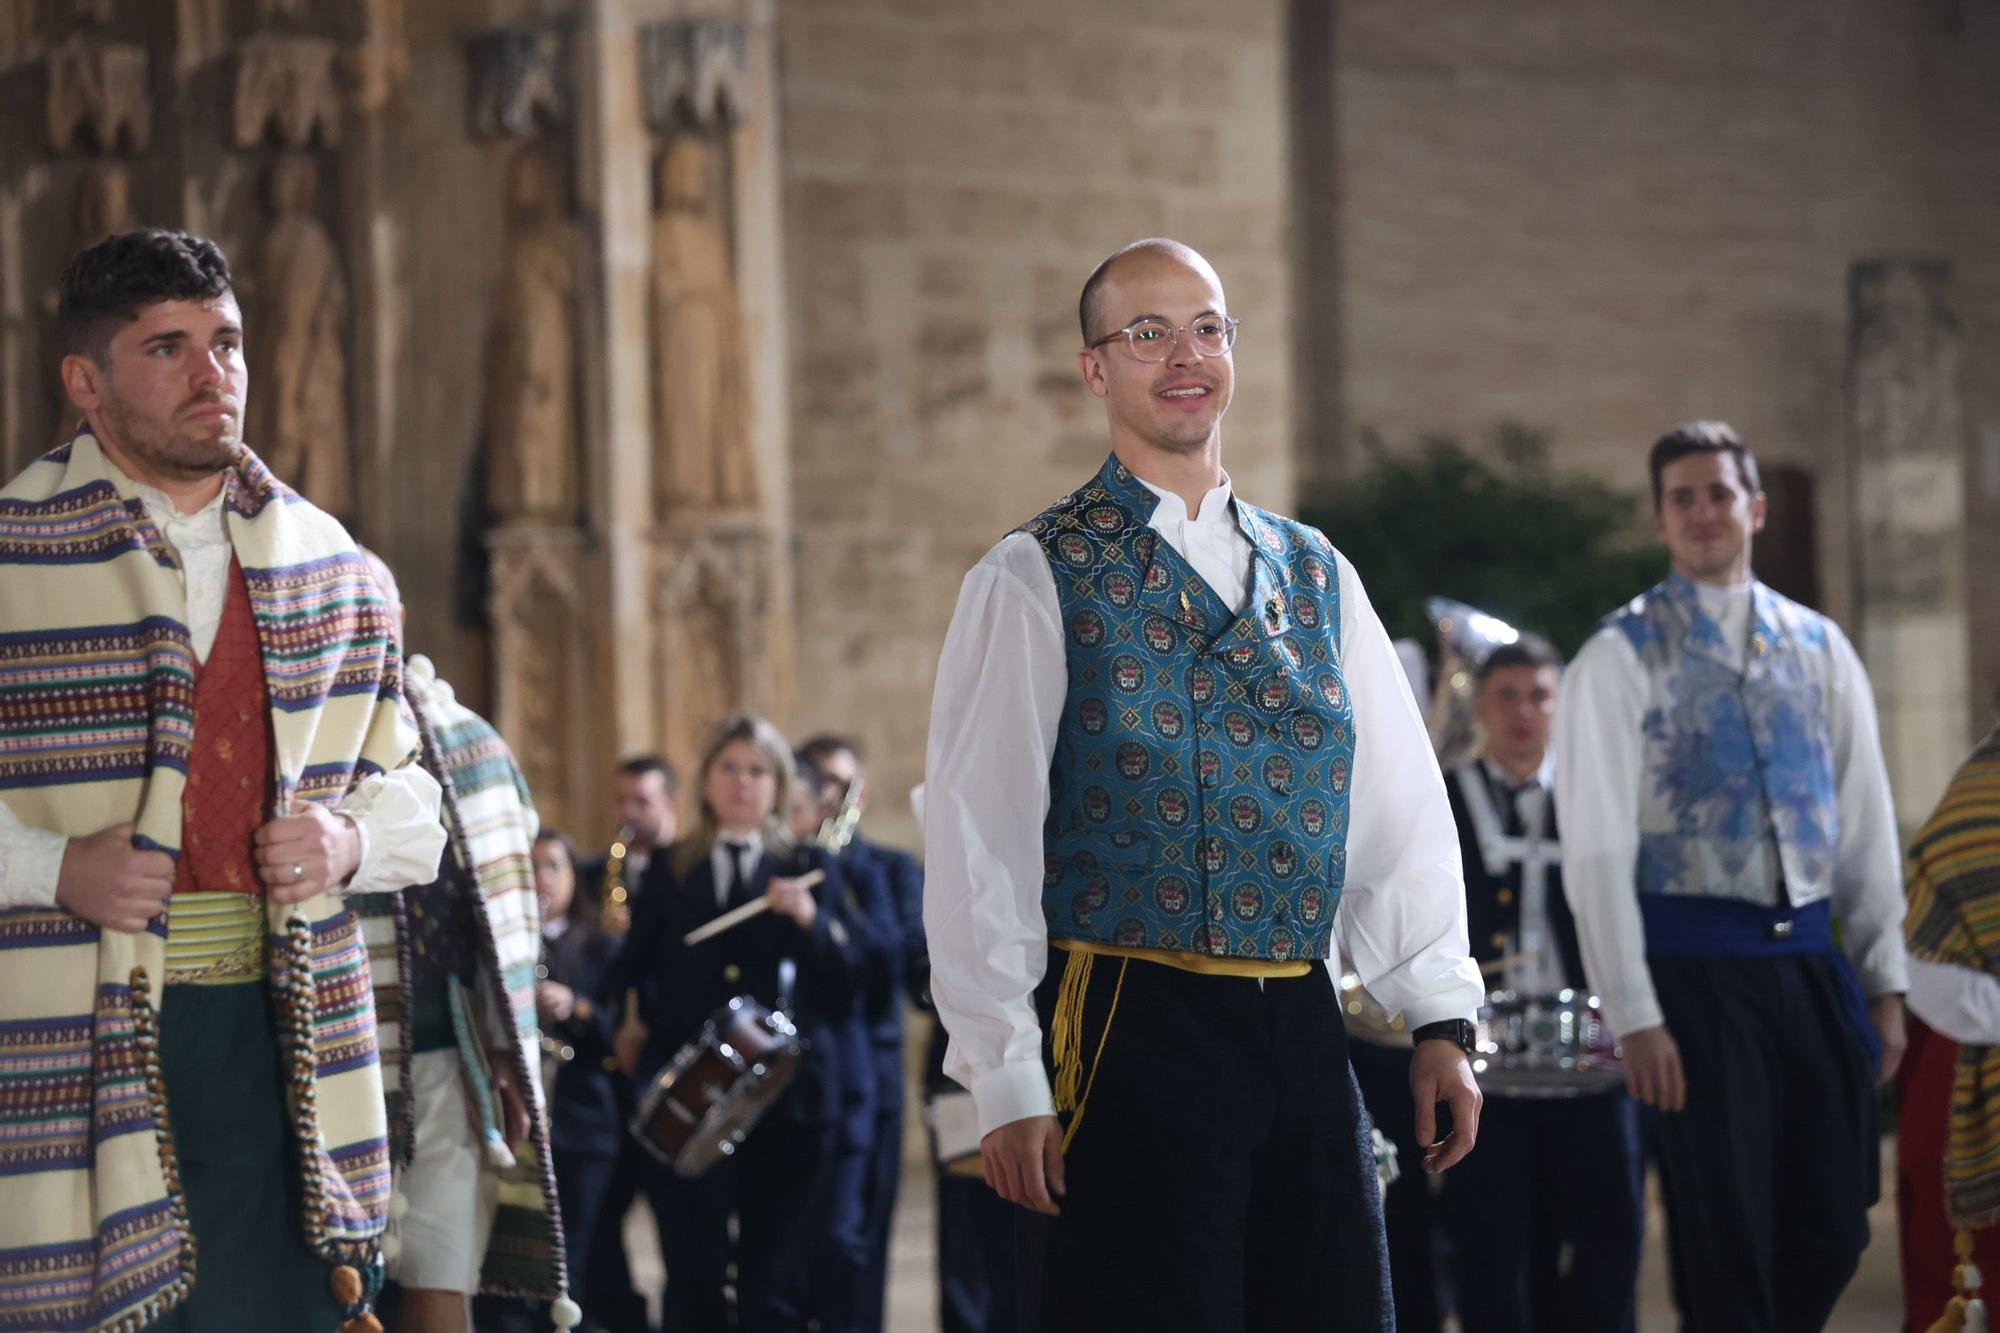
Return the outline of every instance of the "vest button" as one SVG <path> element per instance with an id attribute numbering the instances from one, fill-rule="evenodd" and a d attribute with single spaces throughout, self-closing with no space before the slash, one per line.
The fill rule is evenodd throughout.
<path id="1" fill-rule="evenodd" d="M 741 979 L 741 970 L 739 966 L 733 963 L 725 966 L 722 975 L 725 982 L 734 984 Z"/>

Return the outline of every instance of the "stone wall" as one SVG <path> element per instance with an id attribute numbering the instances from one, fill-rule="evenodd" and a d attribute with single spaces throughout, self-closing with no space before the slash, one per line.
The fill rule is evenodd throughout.
<path id="1" fill-rule="evenodd" d="M 1949 260 L 1962 334 L 1970 569 L 1990 570 L 2000 550 L 2000 170 L 2000 13 L 1985 5 L 1907 5 L 1888 0 L 1758 7 L 1711 0 L 1648 9 L 1552 0 L 1530 6 L 1345 0 L 1334 52 L 1340 158 L 1320 188 L 1336 189 L 1342 306 L 1340 413 L 1346 432 L 1306 442 L 1338 470 L 1342 445 L 1364 426 L 1400 441 L 1429 428 L 1481 439 L 1498 419 L 1515 419 L 1550 432 L 1560 461 L 1639 490 L 1646 446 L 1668 424 L 1693 416 L 1729 418 L 1766 460 L 1803 466 L 1814 479 L 1824 608 L 1859 630 L 1846 419 L 1850 265 L 1900 255 Z M 1991 721 L 2000 684 L 2000 607 L 1978 596 L 1970 602 L 1969 720 L 1978 731 Z M 1903 817 L 1920 818 L 1959 754 L 1929 757 L 1930 781 L 1898 786 Z"/>
<path id="2" fill-rule="evenodd" d="M 919 778 L 937 655 L 963 573 L 1004 533 L 1091 474 L 1108 448 L 1100 409 L 1075 372 L 1077 290 L 1098 259 L 1124 241 L 1161 232 L 1183 238 L 1213 259 L 1243 327 L 1226 449 L 1231 474 L 1247 497 L 1282 508 L 1291 501 L 1287 131 L 1282 2 L 1203 4 L 1166 0 L 1135 9 L 1037 0 L 1003 6 L 924 3 L 920 0 L 818 0 L 780 10 L 787 260 L 791 288 L 794 522 L 798 610 L 798 734 L 823 726 L 855 731 L 872 747 L 879 829 L 898 838 L 911 833 L 905 794 Z"/>

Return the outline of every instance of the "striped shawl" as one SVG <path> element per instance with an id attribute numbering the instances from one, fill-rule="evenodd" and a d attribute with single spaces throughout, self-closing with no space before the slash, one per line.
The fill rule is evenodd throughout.
<path id="1" fill-rule="evenodd" d="M 1909 856 L 1909 903 L 1905 921 L 1906 938 L 1913 956 L 2000 976 L 2000 729 L 1994 730 L 1976 747 L 1947 789 L 1939 805 L 1912 844 Z M 1945 1165 L 1946 1210 L 1955 1227 L 1978 1228 L 2000 1222 L 2000 1046 L 1963 1046 L 1960 1050 L 1951 1099 Z"/>
<path id="2" fill-rule="evenodd" d="M 164 918 L 141 934 L 101 931 L 61 909 L 0 911 L 0 1172 L 9 1206 L 0 1209 L 0 1329 L 138 1329 L 181 1302 L 195 1280 L 194 1250 L 180 1193 L 154 1037 L 164 950 Z M 131 820 L 137 844 L 177 855 L 193 725 L 193 656 L 176 562 L 133 487 L 87 432 L 36 461 L 0 493 L 0 798 L 24 823 L 75 837 Z M 271 701 L 274 810 L 293 798 L 334 805 L 364 776 L 402 764 L 414 753 L 415 731 L 400 702 L 400 668 L 381 599 L 343 528 L 281 484 L 248 452 L 225 476 L 225 523 L 251 599 Z M 340 897 L 325 894 L 295 905 L 269 904 L 271 990 L 288 1067 L 288 1097 L 300 1148 L 305 1240 L 328 1261 L 368 1262 L 387 1217 L 389 1171 L 374 1012 L 359 929 Z"/>
<path id="3" fill-rule="evenodd" d="M 540 822 L 523 774 L 507 744 L 486 720 L 462 705 L 426 658 L 416 655 L 409 662 L 409 696 L 425 732 L 424 763 L 444 788 L 449 855 L 472 867 L 479 887 L 479 955 L 486 973 L 499 979 L 511 1024 L 506 1039 L 516 1086 L 533 1090 L 532 1139 L 514 1167 L 500 1172 L 499 1209 L 481 1272 L 482 1291 L 552 1299 L 565 1291 L 565 1267 L 547 1125 L 539 1074 L 539 1036 L 534 992 L 541 939 L 531 857 Z M 377 992 L 392 1141 L 398 1165 L 406 1163 L 413 1143 L 408 1077 L 405 902 L 399 894 L 356 897 Z"/>

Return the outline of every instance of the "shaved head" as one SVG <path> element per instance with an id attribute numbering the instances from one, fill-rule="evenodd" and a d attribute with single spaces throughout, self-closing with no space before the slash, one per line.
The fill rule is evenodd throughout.
<path id="1" fill-rule="evenodd" d="M 1214 269 L 1202 255 L 1182 242 L 1167 237 L 1151 237 L 1132 242 L 1113 252 L 1098 264 L 1084 284 L 1079 301 L 1079 322 L 1084 342 L 1088 345 L 1112 331 L 1098 327 L 1104 321 L 1100 298 L 1102 289 L 1115 270 L 1127 261 L 1141 257 L 1170 260 L 1196 270 L 1213 281 L 1219 291 L 1222 284 Z"/>

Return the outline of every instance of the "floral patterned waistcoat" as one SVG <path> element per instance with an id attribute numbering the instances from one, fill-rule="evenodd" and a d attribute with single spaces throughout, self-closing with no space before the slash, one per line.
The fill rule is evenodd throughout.
<path id="1" fill-rule="evenodd" d="M 1637 886 L 1640 893 L 1715 897 L 1770 907 L 1807 905 L 1829 897 L 1838 832 L 1835 771 L 1827 715 L 1833 663 L 1826 619 L 1759 583 L 1753 585 L 1751 633 L 1743 652 L 1732 652 L 1688 579 L 1676 573 L 1607 619 L 1634 646 L 1647 677 Z"/>

